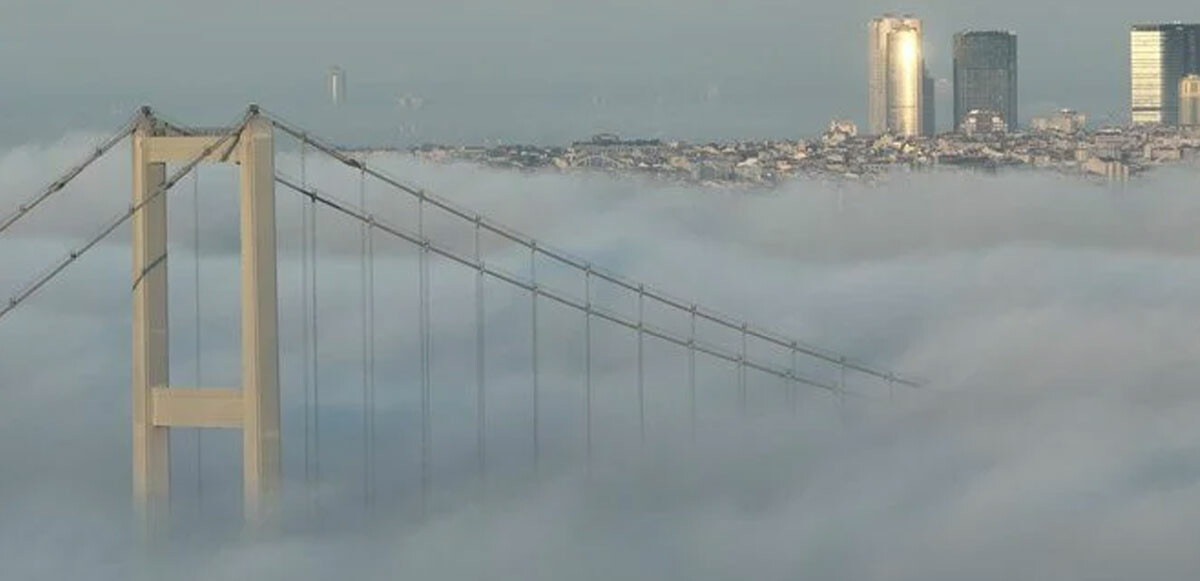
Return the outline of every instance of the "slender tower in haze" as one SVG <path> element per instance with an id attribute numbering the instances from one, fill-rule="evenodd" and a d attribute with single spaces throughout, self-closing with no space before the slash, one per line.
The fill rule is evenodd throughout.
<path id="1" fill-rule="evenodd" d="M 328 81 L 332 105 L 339 106 L 344 103 L 346 94 L 346 80 L 344 70 L 338 66 L 334 66 L 329 69 L 329 74 Z"/>
<path id="2" fill-rule="evenodd" d="M 880 134 L 890 131 L 901 136 L 919 136 L 926 130 L 923 112 L 928 107 L 925 96 L 925 71 L 922 44 L 922 25 L 919 19 L 909 16 L 886 15 L 871 21 L 869 31 L 868 126 L 871 134 Z"/>

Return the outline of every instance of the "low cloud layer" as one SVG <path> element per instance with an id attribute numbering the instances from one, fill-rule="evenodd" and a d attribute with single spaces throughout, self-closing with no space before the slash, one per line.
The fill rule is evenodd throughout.
<path id="1" fill-rule="evenodd" d="M 1195 323 L 1200 317 L 1200 244 L 1194 167 L 1158 173 L 1118 191 L 1043 174 L 898 174 L 883 188 L 797 182 L 771 192 L 701 190 L 598 175 L 525 175 L 382 156 L 373 161 L 387 170 L 575 254 L 682 297 L 929 381 L 921 391 L 897 390 L 850 375 L 849 387 L 862 395 L 841 406 L 829 394 L 805 391 L 795 418 L 778 379 L 750 376 L 751 420 L 735 421 L 736 370 L 702 360 L 697 444 L 688 441 L 685 405 L 686 353 L 648 341 L 648 446 L 637 446 L 632 335 L 596 323 L 597 461 L 589 472 L 581 463 L 582 320 L 578 313 L 541 306 L 544 466 L 536 476 L 530 456 L 528 296 L 488 282 L 489 442 L 493 472 L 484 486 L 475 474 L 473 275 L 434 262 L 434 498 L 428 519 L 416 516 L 415 253 L 378 237 L 378 331 L 379 503 L 368 519 L 361 506 L 360 347 L 357 229 L 329 213 L 321 214 L 323 475 L 320 524 L 290 526 L 276 538 L 246 542 L 237 535 L 237 440 L 229 434 L 205 435 L 203 504 L 197 501 L 193 434 L 182 430 L 175 439 L 178 530 L 164 560 L 146 563 L 136 557 L 128 525 L 128 233 L 96 250 L 0 326 L 0 571 L 13 578 L 117 578 L 168 571 L 184 578 L 358 578 L 519 579 L 834 579 L 1187 578 L 1200 567 L 1191 541 L 1200 535 L 1200 471 Z M 118 156 L 0 241 L 0 288 L 7 292 L 80 238 L 78 231 L 126 204 L 128 165 Z M 205 384 L 234 382 L 236 239 L 232 226 L 233 174 L 210 169 L 201 174 Z M 296 197 L 280 190 L 286 467 L 292 516 L 304 513 L 298 267 L 294 260 L 300 209 Z M 193 381 L 190 186 L 172 194 L 173 378 Z M 87 146 L 83 138 L 0 154 L 0 209 L 12 207 Z M 357 199 L 357 178 L 328 163 L 308 167 L 314 183 L 347 199 Z M 406 227 L 415 226 L 413 206 L 372 185 L 367 192 L 373 210 Z M 524 274 L 529 256 L 496 240 L 486 240 L 488 262 Z M 434 237 L 466 252 L 471 232 L 431 214 L 426 225 Z M 578 296 L 581 280 L 539 263 L 539 278 Z M 629 314 L 635 303 L 611 289 L 595 288 L 595 300 Z M 658 325 L 682 332 L 687 320 L 652 308 L 647 316 Z M 703 328 L 705 339 L 735 350 L 738 337 Z M 751 344 L 754 356 L 785 364 L 787 355 Z M 296 174 L 296 156 L 283 153 L 278 168 Z M 827 378 L 836 372 L 807 364 L 804 371 Z"/>

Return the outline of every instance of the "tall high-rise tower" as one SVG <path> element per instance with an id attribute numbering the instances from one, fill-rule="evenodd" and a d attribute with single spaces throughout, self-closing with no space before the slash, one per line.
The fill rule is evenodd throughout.
<path id="1" fill-rule="evenodd" d="M 923 94 L 922 99 L 922 131 L 923 135 L 930 136 L 936 135 L 936 80 L 930 74 L 927 67 L 923 67 L 922 74 L 922 90 Z"/>
<path id="2" fill-rule="evenodd" d="M 1200 126 L 1200 75 L 1191 74 L 1186 76 L 1180 81 L 1179 92 L 1180 97 L 1179 124 L 1183 126 L 1195 127 Z"/>
<path id="3" fill-rule="evenodd" d="M 922 45 L 922 26 L 920 20 L 910 16 L 885 15 L 872 21 L 869 28 L 868 126 L 871 133 L 878 134 L 890 131 L 903 136 L 918 136 L 923 132 L 924 88 L 924 65 Z"/>
<path id="4" fill-rule="evenodd" d="M 1014 33 L 1001 31 L 965 31 L 955 35 L 953 40 L 954 124 L 956 129 L 972 110 L 989 111 L 1001 114 L 1008 128 L 1014 128 L 1018 125 L 1017 38 Z"/>
<path id="5" fill-rule="evenodd" d="M 1131 92 L 1131 110 L 1133 123 L 1156 123 L 1174 125 L 1179 122 L 1179 88 L 1181 79 L 1188 74 L 1200 73 L 1200 24 L 1146 24 L 1132 26 L 1130 36 Z"/>
<path id="6" fill-rule="evenodd" d="M 328 81 L 331 101 L 334 105 L 339 106 L 345 102 L 346 94 L 346 79 L 344 70 L 338 66 L 334 66 L 329 69 L 329 74 Z"/>

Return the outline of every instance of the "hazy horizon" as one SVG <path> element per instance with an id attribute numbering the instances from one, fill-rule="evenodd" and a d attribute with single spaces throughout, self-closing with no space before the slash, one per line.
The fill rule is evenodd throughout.
<path id="1" fill-rule="evenodd" d="M 133 0 L 96 4 L 10 0 L 10 11 L 22 16 L 0 21 L 0 77 L 7 80 L 0 130 L 6 145 L 56 138 L 70 129 L 104 129 L 122 120 L 134 107 L 148 102 L 167 114 L 204 123 L 225 122 L 250 100 L 293 117 L 338 140 L 356 144 L 507 141 L 562 143 L 601 131 L 692 140 L 813 136 L 834 116 L 864 121 L 866 105 L 866 24 L 884 12 L 911 12 L 924 20 L 926 58 L 935 77 L 951 78 L 951 35 L 966 28 L 1015 30 L 1019 38 L 1020 114 L 1022 120 L 1061 107 L 1079 108 L 1099 123 L 1128 117 L 1128 30 L 1131 23 L 1161 21 L 1200 21 L 1200 11 L 1192 1 L 1167 0 L 1133 3 L 1072 0 L 1050 4 L 1028 0 L 1006 2 L 915 0 L 906 4 L 862 0 L 832 4 L 752 0 L 729 2 L 680 0 L 596 2 L 534 0 L 433 2 L 360 1 L 347 6 L 312 2 L 266 3 L 261 10 L 245 10 L 242 2 L 216 0 L 196 5 Z M 326 72 L 335 63 L 347 70 L 348 102 L 340 111 L 329 107 Z M 951 102 L 944 85 L 938 103 L 939 127 L 948 128 Z M 419 96 L 424 104 L 417 110 L 396 104 L 401 95 Z"/>

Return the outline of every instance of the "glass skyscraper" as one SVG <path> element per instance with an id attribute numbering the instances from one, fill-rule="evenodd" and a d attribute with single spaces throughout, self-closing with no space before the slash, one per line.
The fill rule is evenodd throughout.
<path id="1" fill-rule="evenodd" d="M 954 125 L 956 130 L 970 112 L 976 110 L 1000 113 L 1009 128 L 1018 127 L 1017 38 L 1014 33 L 1002 31 L 966 31 L 955 34 L 953 42 Z"/>
<path id="2" fill-rule="evenodd" d="M 1173 125 L 1179 124 L 1179 89 L 1181 80 L 1188 74 L 1200 73 L 1200 24 L 1146 24 L 1132 26 L 1130 37 L 1131 91 L 1131 114 L 1134 123 L 1155 123 Z"/>
<path id="3" fill-rule="evenodd" d="M 891 133 L 908 137 L 920 135 L 928 129 L 924 122 L 927 104 L 921 21 L 911 16 L 901 17 L 889 15 L 871 21 L 869 40 L 869 104 L 868 125 L 871 134 Z"/>

